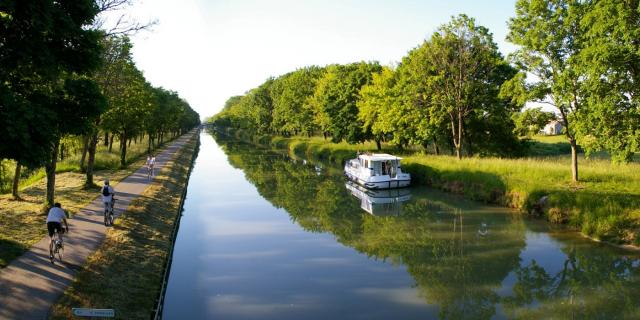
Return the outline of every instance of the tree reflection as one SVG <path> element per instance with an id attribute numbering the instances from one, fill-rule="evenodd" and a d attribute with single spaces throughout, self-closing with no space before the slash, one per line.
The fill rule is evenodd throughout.
<path id="1" fill-rule="evenodd" d="M 255 185 L 260 195 L 279 208 L 284 208 L 292 220 L 309 232 L 331 232 L 341 244 L 353 248 L 371 258 L 405 266 L 415 281 L 415 286 L 425 302 L 439 307 L 439 317 L 445 319 L 488 319 L 496 316 L 533 319 L 548 318 L 640 318 L 640 285 L 639 281 L 640 263 L 637 257 L 626 257 L 607 250 L 598 250 L 592 245 L 570 245 L 563 248 L 565 259 L 560 270 L 545 269 L 535 260 L 522 262 L 521 253 L 526 247 L 525 236 L 527 229 L 525 222 L 515 216 L 476 206 L 439 193 L 434 195 L 418 188 L 412 189 L 411 201 L 403 202 L 400 214 L 392 216 L 377 216 L 366 213 L 360 207 L 360 202 L 346 189 L 343 177 L 328 170 L 318 170 L 314 165 L 271 152 L 260 150 L 220 137 L 215 138 L 226 153 L 231 164 L 244 171 L 246 179 Z"/>

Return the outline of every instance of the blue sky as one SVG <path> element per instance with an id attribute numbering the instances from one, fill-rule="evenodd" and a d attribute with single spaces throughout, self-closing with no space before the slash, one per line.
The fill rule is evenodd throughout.
<path id="1" fill-rule="evenodd" d="M 461 0 L 439 1 L 425 0 L 421 1 L 307 0 L 230 0 L 226 1 L 188 0 L 139 0 L 128 12 L 139 21 L 157 19 L 158 23 L 151 32 L 145 32 L 134 36 L 134 58 L 138 66 L 153 85 L 176 91 L 203 117 L 210 116 L 219 111 L 230 96 L 239 95 L 259 85 L 271 76 L 277 76 L 304 66 L 377 60 L 384 65 L 396 64 L 411 49 L 417 46 L 441 25 L 450 21 L 451 16 L 464 13 L 474 18 L 493 33 L 494 39 L 505 56 L 516 48 L 505 40 L 508 19 L 514 15 L 515 0 L 499 0 L 481 1 Z"/>

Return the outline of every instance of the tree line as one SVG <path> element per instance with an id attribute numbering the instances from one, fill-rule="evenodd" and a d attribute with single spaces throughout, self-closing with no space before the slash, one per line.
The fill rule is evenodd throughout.
<path id="1" fill-rule="evenodd" d="M 602 150 L 609 152 L 613 162 L 629 162 L 639 147 L 638 79 L 640 74 L 640 10 L 638 0 L 517 0 L 515 16 L 508 21 L 509 31 L 507 40 L 517 45 L 519 49 L 506 58 L 501 55 L 489 31 L 467 15 L 459 15 L 437 29 L 430 38 L 408 52 L 396 66 L 382 66 L 376 62 L 361 62 L 349 64 L 305 67 L 267 81 L 243 95 L 229 98 L 221 112 L 208 120 L 218 125 L 230 126 L 263 134 L 296 135 L 322 135 L 333 140 L 354 143 L 365 141 L 388 142 L 399 147 L 420 146 L 436 154 L 445 153 L 455 154 L 459 158 L 472 155 L 521 156 L 526 154 L 526 145 L 518 136 L 541 126 L 541 121 L 552 119 L 553 115 L 523 110 L 527 101 L 555 106 L 572 150 L 572 178 L 578 182 L 578 143 L 587 154 Z"/>
<path id="2" fill-rule="evenodd" d="M 82 167 L 86 174 L 86 186 L 93 186 L 93 166 L 99 137 L 103 134 L 106 142 L 116 135 L 121 143 L 121 165 L 125 165 L 127 142 L 144 134 L 148 136 L 150 148 L 170 134 L 179 134 L 199 124 L 199 116 L 177 93 L 150 85 L 133 61 L 128 34 L 145 28 L 137 24 L 126 26 L 119 23 L 115 28 L 107 30 L 101 28 L 100 14 L 129 5 L 130 1 L 114 0 L 40 0 L 28 1 L 11 0 L 0 3 L 0 106 L 0 159 L 13 159 L 17 162 L 13 189 L 16 196 L 21 167 L 34 168 L 45 166 L 47 181 L 46 203 L 51 206 L 54 201 L 55 174 L 61 139 L 70 136 L 80 136 L 83 140 Z"/>

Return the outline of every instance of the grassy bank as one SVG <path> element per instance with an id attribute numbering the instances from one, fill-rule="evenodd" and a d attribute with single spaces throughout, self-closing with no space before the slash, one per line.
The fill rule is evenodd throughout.
<path id="1" fill-rule="evenodd" d="M 94 165 L 94 170 L 117 170 L 121 168 L 120 161 L 120 142 L 115 140 L 111 152 L 108 147 L 101 143 L 97 147 Z M 0 161 L 0 194 L 10 193 L 15 169 L 15 160 L 5 160 Z M 148 141 L 145 136 L 137 141 L 132 141 L 127 147 L 127 154 L 125 158 L 126 165 L 129 165 L 139 160 L 140 157 L 146 155 L 148 146 Z M 77 149 L 77 152 L 71 154 L 61 161 L 57 163 L 56 173 L 76 172 L 81 173 L 80 163 L 81 157 L 81 151 Z M 24 167 L 18 189 L 23 190 L 38 182 L 46 176 L 44 168 L 29 170 Z M 168 136 L 163 145 L 170 141 L 172 137 Z"/>
<path id="2" fill-rule="evenodd" d="M 197 135 L 192 140 L 180 151 L 174 161 L 169 162 L 157 176 L 153 184 L 138 198 L 131 203 L 129 210 L 119 217 L 114 227 L 110 228 L 102 245 L 89 259 L 83 270 L 79 272 L 74 282 L 53 307 L 51 318 L 56 319 L 73 319 L 71 307 L 89 307 L 112 308 L 116 310 L 116 319 L 148 319 L 153 312 L 161 285 L 164 267 L 171 242 L 171 234 L 178 212 L 183 189 L 188 178 L 188 174 L 197 146 Z"/>
<path id="3" fill-rule="evenodd" d="M 528 213 L 544 214 L 549 221 L 566 225 L 596 239 L 617 243 L 640 245 L 640 164 L 615 165 L 602 158 L 586 159 L 582 157 L 579 161 L 580 183 L 571 183 L 570 156 L 564 154 L 564 142 L 558 137 L 538 139 L 535 152 L 539 156 L 525 159 L 469 158 L 459 160 L 451 156 L 438 156 L 404 152 L 403 168 L 411 173 L 414 185 L 425 185 L 463 195 L 473 200 L 512 207 Z M 298 155 L 340 163 L 354 157 L 357 150 L 375 151 L 375 143 L 351 145 L 345 143 L 335 144 L 317 137 L 311 138 L 294 137 L 288 138 L 263 136 L 254 141 L 280 148 L 285 148 Z M 548 199 L 542 210 L 537 210 L 541 199 L 547 195 Z M 399 153 L 386 147 L 385 152 Z M 238 138 L 247 138 L 236 132 Z"/>
<path id="4" fill-rule="evenodd" d="M 42 176 L 34 175 L 29 178 L 29 184 L 20 191 L 21 201 L 13 200 L 11 194 L 0 195 L 0 247 L 0 268 L 4 267 L 14 259 L 20 256 L 34 244 L 46 236 L 44 204 L 46 184 L 43 171 Z M 91 202 L 100 193 L 100 185 L 88 189 L 84 187 L 85 175 L 79 172 L 79 167 L 76 163 L 75 168 L 56 174 L 56 201 L 61 203 L 65 209 L 72 215 Z M 129 167 L 119 169 L 119 163 L 112 169 L 104 169 L 94 172 L 94 181 L 99 182 L 107 178 L 117 187 L 117 183 L 142 166 L 146 160 L 144 156 L 146 149 L 141 152 L 131 154 L 137 154 L 136 158 L 131 158 Z M 105 150 L 97 155 L 100 162 L 105 162 L 110 156 L 104 156 L 109 151 Z M 58 169 L 65 169 L 64 163 Z"/>

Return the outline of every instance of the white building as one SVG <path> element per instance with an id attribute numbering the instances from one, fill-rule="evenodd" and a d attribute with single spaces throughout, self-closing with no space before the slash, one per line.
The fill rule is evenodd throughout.
<path id="1" fill-rule="evenodd" d="M 546 135 L 558 135 L 562 133 L 563 126 L 562 125 L 559 121 L 555 120 L 554 120 L 545 125 L 543 132 Z"/>

